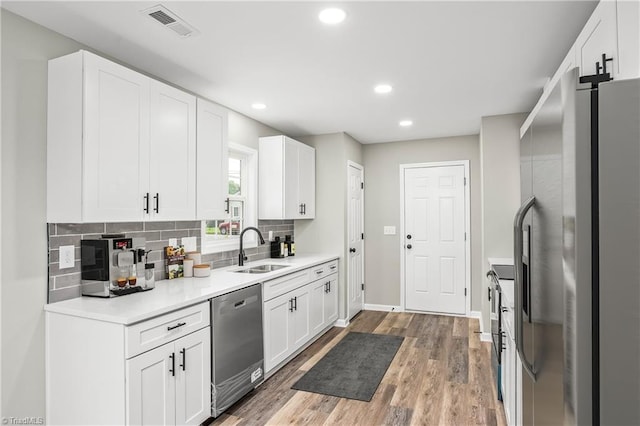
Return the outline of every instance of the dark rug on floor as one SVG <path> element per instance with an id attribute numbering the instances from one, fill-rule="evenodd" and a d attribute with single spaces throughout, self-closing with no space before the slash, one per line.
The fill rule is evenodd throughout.
<path id="1" fill-rule="evenodd" d="M 355 332 L 350 332 L 301 378 L 291 387 L 293 389 L 364 401 L 370 401 L 373 396 L 396 353 L 405 338 L 401 336 L 384 335 Z"/>

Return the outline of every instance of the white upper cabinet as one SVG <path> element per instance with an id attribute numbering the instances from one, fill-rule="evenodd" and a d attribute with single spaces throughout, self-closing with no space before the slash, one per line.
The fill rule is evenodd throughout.
<path id="1" fill-rule="evenodd" d="M 84 150 L 84 163 L 82 183 L 82 217 L 83 221 L 122 220 L 141 220 L 143 216 L 141 195 L 148 187 L 149 95 L 150 82 L 147 77 L 87 52 L 84 56 L 84 121 L 84 142 L 75 146 Z M 61 146 L 55 153 L 50 150 L 57 141 L 50 136 L 48 153 L 53 155 L 58 164 L 48 167 L 82 167 L 82 164 L 70 164 L 62 159 L 69 149 Z M 48 182 L 49 186 L 60 185 L 59 190 L 64 190 L 67 183 L 55 179 Z M 50 75 L 50 87 L 56 88 L 55 75 Z M 66 99 L 62 92 L 60 102 L 82 100 L 78 99 Z"/>
<path id="2" fill-rule="evenodd" d="M 196 97 L 162 83 L 152 80 L 150 94 L 150 129 L 149 168 L 150 183 L 149 187 L 150 205 L 149 219 L 158 220 L 182 220 L 195 218 L 196 204 Z"/>
<path id="3" fill-rule="evenodd" d="M 86 51 L 79 52 L 49 61 L 48 123 L 47 136 L 47 222 L 108 222 L 154 220 L 193 220 L 196 215 L 196 97 L 186 93 Z"/>
<path id="4" fill-rule="evenodd" d="M 201 220 L 226 217 L 225 207 L 224 203 L 228 193 L 228 112 L 225 108 L 198 98 L 197 103 L 197 219 Z"/>
<path id="5" fill-rule="evenodd" d="M 598 5 L 578 37 L 575 44 L 576 62 L 580 69 L 580 75 L 591 75 L 603 72 L 602 69 L 598 72 L 596 65 L 597 62 L 603 67 L 602 55 L 605 54 L 607 59 L 612 58 L 606 64 L 607 70 L 613 78 L 617 78 L 619 71 L 619 57 L 616 16 L 616 3 L 611 1 L 602 1 Z"/>
<path id="6" fill-rule="evenodd" d="M 259 144 L 259 219 L 313 219 L 315 215 L 315 149 L 285 136 L 260 137 Z"/>

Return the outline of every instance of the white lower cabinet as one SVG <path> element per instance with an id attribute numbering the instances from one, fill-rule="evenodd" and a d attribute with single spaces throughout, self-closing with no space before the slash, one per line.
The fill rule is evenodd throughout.
<path id="1" fill-rule="evenodd" d="M 265 302 L 263 311 L 265 338 L 265 372 L 269 370 L 283 361 L 310 338 L 311 334 L 310 321 L 310 309 L 311 285 L 307 285 Z"/>
<path id="2" fill-rule="evenodd" d="M 133 425 L 199 425 L 211 416 L 211 336 L 209 302 L 204 302 L 130 325 L 46 312 L 47 400 L 46 412 L 47 424 L 56 425 L 116 424 Z"/>
<path id="3" fill-rule="evenodd" d="M 207 419 L 211 415 L 210 360 L 210 328 L 208 327 L 128 360 L 127 361 L 127 424 L 146 425 L 169 425 L 173 424 L 196 425 Z"/>
<path id="4" fill-rule="evenodd" d="M 330 327 L 338 317 L 338 277 L 337 273 L 328 274 L 338 268 L 329 269 L 333 265 L 337 265 L 336 261 L 307 269 L 307 280 L 301 279 L 299 271 L 290 275 L 297 279 L 288 280 L 284 277 L 264 283 L 265 301 L 263 307 L 265 372 L 268 373 L 288 359 L 312 339 Z M 279 286 L 287 289 L 279 291 Z M 291 289 L 294 284 L 298 288 Z"/>

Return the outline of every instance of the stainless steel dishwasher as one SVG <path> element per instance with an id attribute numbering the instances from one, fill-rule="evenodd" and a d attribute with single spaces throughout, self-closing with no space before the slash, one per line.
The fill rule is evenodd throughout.
<path id="1" fill-rule="evenodd" d="M 212 334 L 212 416 L 217 417 L 262 381 L 264 364 L 263 349 L 262 302 L 261 283 L 246 288 L 213 298 L 211 302 Z"/>

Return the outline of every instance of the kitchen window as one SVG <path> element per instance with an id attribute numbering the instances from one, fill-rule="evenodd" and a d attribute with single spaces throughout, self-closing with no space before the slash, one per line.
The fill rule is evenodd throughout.
<path id="1" fill-rule="evenodd" d="M 257 151 L 242 145 L 229 142 L 228 174 L 227 182 L 228 190 L 228 197 L 225 202 L 225 216 L 202 221 L 202 253 L 215 253 L 239 249 L 239 235 L 244 228 L 250 226 L 257 226 Z M 255 233 L 250 233 L 245 236 L 244 247 L 248 248 L 258 246 Z"/>

